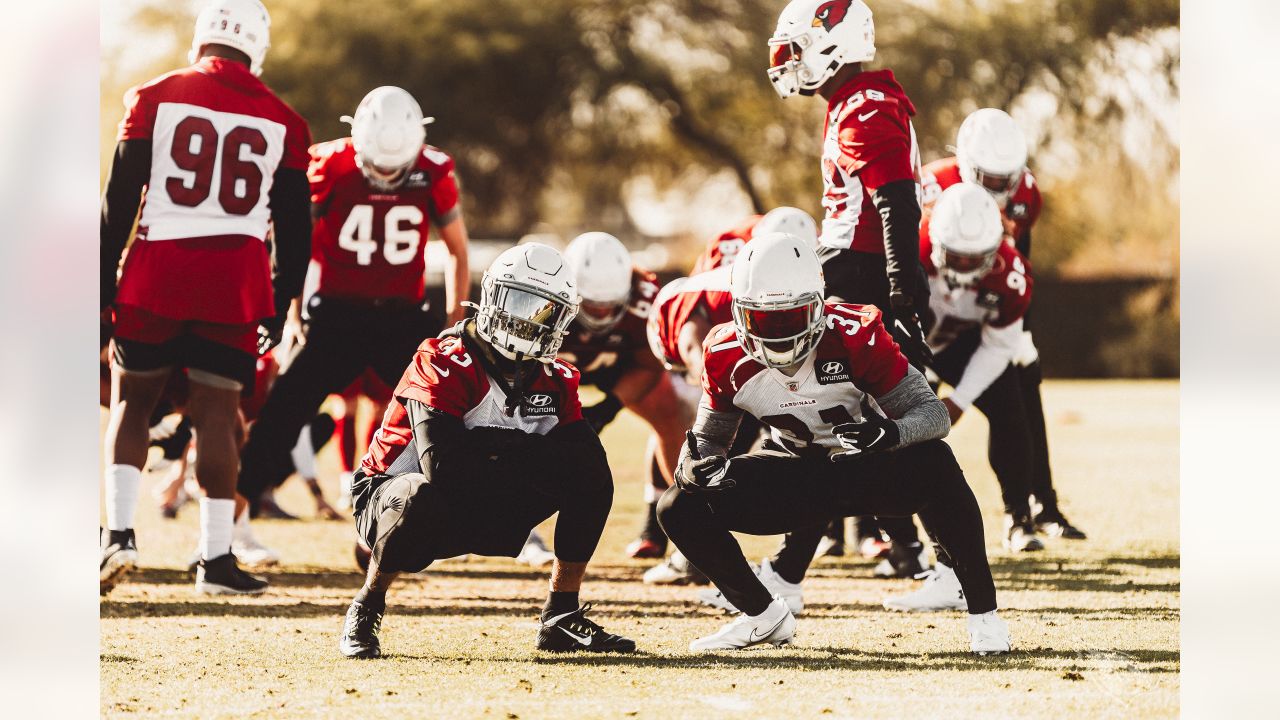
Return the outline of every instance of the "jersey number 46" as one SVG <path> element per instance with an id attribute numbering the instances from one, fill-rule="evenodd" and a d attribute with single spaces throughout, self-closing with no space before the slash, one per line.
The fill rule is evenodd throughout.
<path id="1" fill-rule="evenodd" d="M 409 205 L 392 206 L 386 211 L 381 228 L 382 254 L 389 265 L 401 265 L 410 263 L 417 257 L 422 235 L 418 228 L 424 220 L 424 213 L 420 207 Z M 355 253 L 358 265 L 365 266 L 370 264 L 379 247 L 374 230 L 374 206 L 365 204 L 353 206 L 339 233 L 338 239 L 339 247 Z"/>

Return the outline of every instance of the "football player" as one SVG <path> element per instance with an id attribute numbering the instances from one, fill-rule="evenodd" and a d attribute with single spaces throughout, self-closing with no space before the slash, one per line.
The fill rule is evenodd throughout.
<path id="1" fill-rule="evenodd" d="M 351 384 L 339 395 L 338 403 L 341 410 L 336 414 L 334 434 L 338 445 L 340 465 L 340 493 L 336 504 L 339 510 L 347 511 L 351 509 L 351 483 L 358 459 L 356 436 L 359 399 L 362 395 L 368 398 L 373 407 L 373 418 L 381 418 L 391 397 L 391 389 L 373 373 L 367 370 L 362 377 Z M 371 443 L 373 435 L 377 430 L 378 424 L 376 420 L 368 426 L 365 436 L 365 448 Z"/>
<path id="2" fill-rule="evenodd" d="M 267 345 L 278 341 L 288 306 L 302 288 L 309 248 L 310 222 L 305 174 L 310 136 L 306 122 L 258 79 L 269 43 L 269 16 L 259 0 L 213 0 L 198 14 L 190 56 L 193 64 L 129 90 L 101 210 L 101 304 L 105 326 L 114 324 L 111 414 L 105 438 L 107 527 L 102 539 L 101 584 L 105 591 L 137 563 L 133 526 L 142 467 L 147 455 L 148 421 L 173 372 L 185 369 L 191 385 L 186 412 L 194 427 L 198 452 L 196 475 L 208 494 L 200 501 L 201 559 L 195 580 L 198 593 L 263 593 L 267 583 L 240 570 L 230 550 L 235 512 L 237 406 L 242 390 L 253 385 L 260 326 Z M 117 284 L 117 267 L 137 218 L 137 231 Z M 274 264 L 269 258 L 266 237 L 272 225 Z"/>
<path id="3" fill-rule="evenodd" d="M 950 427 L 945 408 L 884 327 L 879 310 L 872 306 L 823 302 L 823 272 L 817 256 L 804 242 L 783 233 L 755 238 L 732 267 L 732 322 L 715 328 L 704 345 L 703 398 L 677 473 L 677 484 L 660 499 L 659 519 L 672 541 L 712 580 L 730 606 L 742 615 L 717 632 L 691 642 L 691 651 L 737 649 L 763 643 L 783 645 L 791 641 L 796 627 L 793 606 L 803 606 L 798 587 L 803 575 L 778 574 L 767 560 L 753 573 L 732 533 L 778 534 L 826 520 L 833 513 L 896 516 L 918 513 L 956 571 L 971 614 L 968 623 L 972 651 L 984 654 L 1010 650 L 1009 629 L 996 613 L 996 595 L 985 552 L 980 509 L 949 447 L 942 441 Z M 744 415 L 754 416 L 770 429 L 770 444 L 762 450 L 729 459 L 725 453 Z M 869 397 L 887 416 L 870 407 Z"/>
<path id="4" fill-rule="evenodd" d="M 378 633 L 385 610 L 387 588 L 399 573 L 419 571 L 438 559 L 466 553 L 515 557 L 532 528 L 558 511 L 550 592 L 542 613 L 536 646 L 539 650 L 632 652 L 635 642 L 610 633 L 586 616 L 591 606 L 578 603 L 581 580 L 603 530 L 612 501 L 613 484 L 604 448 L 582 414 L 578 395 L 579 371 L 555 355 L 578 308 L 578 293 L 562 255 L 546 245 L 531 242 L 504 251 L 483 276 L 481 301 L 474 318 L 457 325 L 442 337 L 424 341 L 401 378 L 369 454 L 365 456 L 353 486 L 358 532 L 372 553 L 366 580 L 348 610 L 339 644 L 343 656 L 370 659 L 381 655 Z"/>
<path id="5" fill-rule="evenodd" d="M 658 491 L 646 490 L 652 501 L 645 531 L 626 550 L 631 557 L 663 557 L 667 540 L 656 523 L 656 495 L 670 484 L 685 430 L 692 422 L 692 408 L 680 400 L 672 378 L 649 350 L 645 325 L 658 288 L 656 275 L 634 266 L 629 252 L 617 238 L 604 232 L 589 232 L 575 238 L 565 250 L 565 259 L 576 280 L 582 303 L 559 354 L 562 359 L 579 367 L 584 385 L 594 385 L 605 394 L 604 400 L 583 410 L 585 420 L 599 433 L 624 406 L 638 415 L 653 429 L 650 444 L 655 451 L 645 465 L 656 464 Z"/>
<path id="6" fill-rule="evenodd" d="M 330 393 L 341 392 L 370 368 L 388 385 L 393 385 L 423 338 L 436 336 L 442 323 L 434 309 L 425 307 L 425 248 L 433 224 L 451 255 L 451 271 L 446 273 L 446 312 L 450 318 L 459 319 L 469 286 L 467 233 L 459 206 L 453 159 L 425 142 L 425 119 L 415 98 L 401 88 L 386 86 L 368 92 L 351 119 L 352 136 L 312 146 L 309 171 L 312 212 L 315 221 L 311 256 L 318 269 L 315 293 L 307 301 L 307 327 L 299 348 L 272 388 L 242 451 L 239 490 L 255 504 L 266 489 L 280 484 L 292 470 L 289 453 L 302 429 Z"/>
<path id="7" fill-rule="evenodd" d="M 1031 231 L 1041 211 L 1042 201 L 1037 182 L 1027 166 L 1027 145 L 1021 130 L 1008 114 L 996 108 L 984 108 L 971 113 L 963 122 L 958 133 L 956 156 L 933 161 L 922 169 L 923 200 L 926 216 L 945 189 L 960 182 L 973 183 L 989 192 L 1000 210 L 1006 238 L 1028 262 L 1031 258 Z M 1024 406 L 1033 444 L 1032 505 L 1037 530 L 1048 535 L 1074 539 L 1086 539 L 1085 533 L 1071 524 L 1059 508 L 1053 484 L 1040 388 L 1042 376 L 1038 353 L 1031 333 L 1029 316 L 1024 316 L 1023 332 L 1014 361 L 1023 390 Z"/>
<path id="8" fill-rule="evenodd" d="M 763 215 L 752 215 L 737 226 L 729 229 L 710 241 L 707 247 L 695 263 L 692 274 L 696 274 L 731 264 L 745 245 L 757 233 L 762 235 L 774 232 L 787 232 L 802 238 L 811 238 L 816 247 L 817 241 L 817 228 L 813 218 L 808 213 L 793 207 L 782 206 L 774 209 Z"/>
<path id="9" fill-rule="evenodd" d="M 828 300 L 874 305 L 884 313 L 885 323 L 913 365 L 923 373 L 929 356 L 922 329 L 928 322 L 928 286 L 918 262 L 919 188 L 919 152 L 911 117 L 916 110 L 890 69 L 864 70 L 863 64 L 875 58 L 875 32 L 871 10 L 860 0 L 793 0 L 783 9 L 770 42 L 769 79 L 781 97 L 820 95 L 827 103 L 821 169 L 824 182 L 823 217 L 819 253 L 824 269 Z M 911 520 L 887 519 L 879 523 L 898 548 L 893 560 L 907 573 L 920 569 L 914 559 L 923 549 Z M 797 550 L 811 543 L 815 552 L 822 538 L 822 530 L 806 529 L 792 535 Z"/>

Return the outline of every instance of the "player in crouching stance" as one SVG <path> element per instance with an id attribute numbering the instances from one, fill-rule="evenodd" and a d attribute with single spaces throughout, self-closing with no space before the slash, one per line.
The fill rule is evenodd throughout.
<path id="1" fill-rule="evenodd" d="M 659 504 L 659 519 L 670 538 L 742 614 L 718 632 L 691 642 L 692 651 L 735 649 L 763 643 L 788 644 L 795 633 L 795 619 L 784 598 L 771 593 L 752 570 L 730 531 L 773 535 L 827 520 L 834 514 L 901 516 L 919 512 L 927 531 L 946 552 L 968 600 L 971 649 L 982 654 L 1010 650 L 1008 627 L 996 614 L 995 590 L 986 558 L 979 508 L 949 447 L 941 439 L 950 431 L 945 409 L 919 372 L 912 368 L 882 324 L 880 311 L 871 306 L 823 303 L 823 273 L 813 249 L 791 235 L 777 234 L 755 239 L 732 266 L 733 322 L 715 329 L 705 343 L 702 402 L 677 472 L 677 486 L 667 491 Z M 744 415 L 754 416 L 770 428 L 772 443 L 763 450 L 726 460 L 724 455 Z M 871 396 L 888 417 L 863 406 Z"/>
<path id="2" fill-rule="evenodd" d="M 611 508 L 613 485 L 604 449 L 580 412 L 578 371 L 554 356 L 578 308 L 578 294 L 569 270 L 558 251 L 533 242 L 504 251 L 482 277 L 482 299 L 475 317 L 422 344 L 398 384 L 378 433 L 352 484 L 358 533 L 373 553 L 365 583 L 349 607 L 339 645 L 346 657 L 369 658 L 381 656 L 378 633 L 385 608 L 386 591 L 399 573 L 420 571 L 435 560 L 466 553 L 515 557 L 534 526 L 558 512 L 551 586 L 536 644 L 541 650 L 634 652 L 635 642 L 607 632 L 585 616 L 590 606 L 579 606 L 578 590 Z"/>

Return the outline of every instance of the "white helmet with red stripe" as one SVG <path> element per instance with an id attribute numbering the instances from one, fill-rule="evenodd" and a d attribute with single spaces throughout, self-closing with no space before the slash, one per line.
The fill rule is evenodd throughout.
<path id="1" fill-rule="evenodd" d="M 342 116 L 341 121 L 351 124 L 356 163 L 372 186 L 382 191 L 393 191 L 403 183 L 422 152 L 426 137 L 425 126 L 434 122 L 434 118 L 425 118 L 417 101 L 404 89 L 393 86 L 381 86 L 369 92 L 361 101 L 354 116 Z"/>
<path id="2" fill-rule="evenodd" d="M 931 259 L 950 287 L 963 287 L 975 285 L 992 267 L 1004 233 L 1000 212 L 992 196 L 977 185 L 963 182 L 948 187 L 937 200 L 929 220 L 929 236 L 931 243 Z"/>
<path id="3" fill-rule="evenodd" d="M 515 246 L 501 253 L 482 276 L 481 303 L 477 306 L 476 333 L 508 359 L 551 362 L 559 349 L 569 324 L 578 312 L 578 295 L 572 274 L 560 253 L 552 247 L 539 243 L 528 243 Z"/>
<path id="4" fill-rule="evenodd" d="M 787 233 L 774 233 L 751 240 L 733 265 L 731 279 L 733 321 L 740 343 L 752 358 L 769 368 L 787 367 L 803 361 L 816 347 L 824 331 L 824 277 L 821 265 L 811 244 Z"/>
<path id="5" fill-rule="evenodd" d="M 202 8 L 197 17 L 189 60 L 194 63 L 199 56 L 203 47 L 210 44 L 224 45 L 245 53 L 250 58 L 250 70 L 255 75 L 262 73 L 262 64 L 270 44 L 269 38 L 270 16 L 260 0 L 214 0 Z"/>
<path id="6" fill-rule="evenodd" d="M 574 274 L 581 298 L 581 306 L 577 321 L 585 328 L 594 333 L 602 333 L 612 328 L 625 314 L 630 299 L 633 267 L 629 251 L 615 236 L 602 232 L 589 232 L 578 236 L 566 248 L 565 259 Z"/>
<path id="7" fill-rule="evenodd" d="M 982 187 L 991 194 L 999 206 L 1004 205 L 1023 177 L 1028 153 L 1025 137 L 1013 118 L 1003 111 L 995 108 L 982 108 L 968 115 L 959 128 L 957 139 L 957 162 L 962 180 Z"/>
<path id="8" fill-rule="evenodd" d="M 844 65 L 871 60 L 875 55 L 875 33 L 871 10 L 860 0 L 793 0 L 782 11 L 773 35 L 768 42 L 770 49 L 768 76 L 774 88 L 783 99 L 795 94 L 812 95 Z"/>

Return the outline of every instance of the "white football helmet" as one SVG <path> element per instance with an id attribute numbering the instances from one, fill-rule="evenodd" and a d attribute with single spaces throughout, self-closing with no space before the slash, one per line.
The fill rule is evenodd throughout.
<path id="1" fill-rule="evenodd" d="M 578 311 L 578 294 L 571 272 L 560 253 L 552 247 L 539 243 L 528 243 L 515 246 L 501 253 L 483 275 L 481 287 L 481 303 L 477 306 L 476 333 L 508 359 L 519 361 L 525 359 L 552 362 L 566 334 L 566 329 Z"/>
<path id="2" fill-rule="evenodd" d="M 806 242 L 816 250 L 818 246 L 818 230 L 814 219 L 804 211 L 793 207 L 783 206 L 774 209 L 765 214 L 756 225 L 753 230 L 753 235 L 764 235 L 780 232 L 792 235 Z"/>
<path id="3" fill-rule="evenodd" d="M 1003 207 L 1023 177 L 1028 153 L 1025 137 L 1011 116 L 997 108 L 982 108 L 968 115 L 961 125 L 957 137 L 957 160 L 962 181 L 981 186 L 991 194 L 999 206 Z"/>
<path id="4" fill-rule="evenodd" d="M 221 44 L 245 53 L 251 60 L 250 70 L 255 75 L 262 73 L 262 66 L 269 44 L 270 16 L 260 0 L 213 0 L 202 9 L 197 16 L 189 61 L 195 63 L 203 47 L 208 44 Z"/>
<path id="5" fill-rule="evenodd" d="M 875 34 L 871 10 L 860 0 L 793 0 L 782 11 L 773 35 L 768 42 L 770 49 L 768 76 L 775 90 L 783 99 L 795 94 L 812 95 L 844 65 L 871 60 L 875 57 Z"/>
<path id="6" fill-rule="evenodd" d="M 752 358 L 769 368 L 781 368 L 801 362 L 815 349 L 824 331 L 824 278 L 821 265 L 812 247 L 803 240 L 784 233 L 774 233 L 751 240 L 734 263 L 731 274 L 732 308 L 733 318 L 739 341 Z"/>
<path id="7" fill-rule="evenodd" d="M 567 247 L 564 255 L 577 283 L 581 301 L 577 322 L 592 333 L 603 333 L 612 328 L 625 314 L 630 299 L 633 267 L 629 251 L 615 236 L 602 232 L 589 232 L 578 236 Z"/>
<path id="8" fill-rule="evenodd" d="M 992 196 L 977 185 L 963 182 L 949 187 L 941 194 L 934 207 L 929 222 L 932 261 L 950 287 L 965 287 L 975 285 L 992 267 L 1004 233 L 1000 212 Z"/>
<path id="9" fill-rule="evenodd" d="M 425 126 L 433 122 L 435 118 L 424 118 L 419 103 L 406 91 L 396 86 L 381 86 L 369 92 L 361 101 L 354 116 L 343 115 L 340 120 L 351 125 L 355 159 L 365 177 L 374 188 L 385 191 L 393 191 L 403 183 L 422 151 L 426 136 Z"/>

